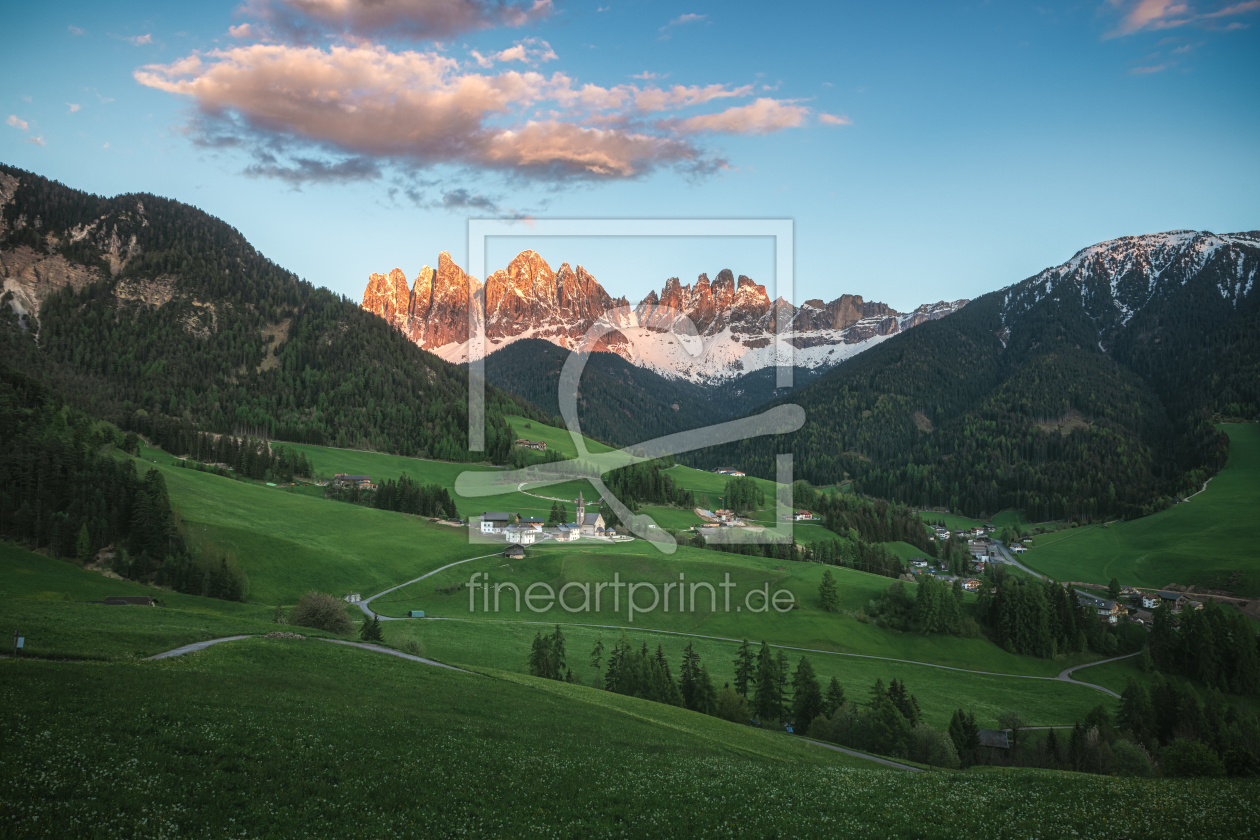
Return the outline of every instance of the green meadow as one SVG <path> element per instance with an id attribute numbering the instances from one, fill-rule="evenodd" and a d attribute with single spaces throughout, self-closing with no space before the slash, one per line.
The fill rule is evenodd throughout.
<path id="1" fill-rule="evenodd" d="M 0 542 L 0 630 L 7 635 L 19 630 L 26 638 L 24 656 L 43 658 L 76 658 L 126 660 L 144 657 L 187 644 L 231 635 L 265 633 L 277 628 L 272 622 L 274 608 L 184 595 L 128 581 L 115 580 L 66 562 L 35 554 L 8 543 Z M 106 597 L 147 595 L 158 599 L 161 607 L 113 606 L 85 602 L 102 600 Z"/>
<path id="2" fill-rule="evenodd" d="M 1131 521 L 1089 526 L 1035 537 L 1035 547 L 1021 559 L 1026 565 L 1055 579 L 1105 583 L 1115 576 L 1122 584 L 1157 588 L 1172 583 L 1229 589 L 1246 596 L 1260 595 L 1260 551 L 1252 517 L 1260 496 L 1260 424 L 1221 425 L 1230 438 L 1230 454 L 1225 468 L 1207 484 L 1207 489 L 1187 501 L 1161 512 Z"/>
<path id="3" fill-rule="evenodd" d="M 794 669 L 802 655 L 808 658 L 825 686 L 834 675 L 841 683 L 848 699 L 865 704 L 874 681 L 901 679 L 915 696 L 929 723 L 944 729 L 953 711 L 960 707 L 973 711 L 983 727 L 996 727 L 999 713 L 1014 708 L 1035 725 L 1069 725 L 1100 704 L 1115 712 L 1115 700 L 1095 689 L 1058 680 L 954 671 L 913 662 L 899 662 L 785 648 L 785 653 Z M 551 617 L 530 616 L 521 620 L 422 620 L 385 622 L 386 640 L 396 647 L 415 640 L 427 656 L 461 665 L 527 673 L 531 641 L 538 632 L 552 632 Z M 597 640 L 602 640 L 606 654 L 623 631 L 635 646 L 646 643 L 651 651 L 660 645 L 675 672 L 688 643 L 699 654 L 718 688 L 733 680 L 738 642 L 684 636 L 638 628 L 608 627 L 562 624 L 570 666 L 577 681 L 590 686 L 595 677 L 589 658 Z"/>
<path id="4" fill-rule="evenodd" d="M 112 663 L 0 662 L 0 824 L 8 837 L 426 837 L 517 838 L 802 837 L 1117 836 L 1244 837 L 1260 816 L 1255 782 L 1227 780 L 1136 780 L 1038 771 L 912 774 L 891 770 L 777 733 L 736 725 L 659 704 L 515 674 L 456 672 L 317 641 L 252 639 L 160 662 Z"/>
<path id="5" fill-rule="evenodd" d="M 423 609 L 428 617 L 609 625 L 759 641 L 779 645 L 932 663 L 990 673 L 1055 676 L 1065 667 L 1097 659 L 1092 653 L 1048 660 L 1011 654 L 986 640 L 892 631 L 859 620 L 854 615 L 893 582 L 887 578 L 841 567 L 826 567 L 812 563 L 774 560 L 685 547 L 666 557 L 642 542 L 591 548 L 530 548 L 524 561 L 510 561 L 500 556 L 467 562 L 373 600 L 372 608 L 382 615 L 398 617 Z M 496 613 L 493 595 L 478 591 L 471 608 L 467 589 L 448 595 L 437 591 L 467 583 L 476 571 L 488 575 L 493 584 L 504 584 Z M 655 584 L 656 593 L 642 586 L 635 593 L 636 604 L 644 608 L 660 597 L 656 609 L 629 617 L 628 589 L 602 589 L 598 612 L 595 606 L 596 585 L 615 581 Z M 835 575 L 842 612 L 828 614 L 819 607 L 818 586 L 827 568 Z M 523 596 L 537 583 L 544 583 L 557 593 L 569 583 L 565 604 L 572 610 L 585 605 L 586 611 L 570 612 L 555 602 L 533 601 L 534 610 Z M 771 595 L 784 589 L 800 607 L 781 613 L 772 608 L 760 613 L 763 599 L 750 591 L 768 585 Z M 685 584 L 708 583 L 714 592 L 700 586 L 693 612 L 689 588 L 681 611 L 678 607 L 679 588 L 671 587 L 666 610 L 664 584 L 677 583 L 681 573 Z M 584 600 L 579 584 L 587 584 L 590 597 Z M 736 587 L 724 590 L 720 584 L 729 579 Z M 726 610 L 725 591 L 731 591 L 730 610 Z M 519 603 L 508 583 L 523 595 Z M 786 607 L 791 601 L 784 595 L 779 605 Z"/>

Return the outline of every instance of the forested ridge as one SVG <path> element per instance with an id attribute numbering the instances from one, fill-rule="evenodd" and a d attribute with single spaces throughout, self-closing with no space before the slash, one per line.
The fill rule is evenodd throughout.
<path id="1" fill-rule="evenodd" d="M 512 433 L 502 418 L 510 412 L 545 421 L 546 417 L 524 399 L 487 387 L 486 453 L 467 450 L 467 372 L 416 347 L 378 318 L 328 290 L 311 285 L 261 256 L 235 229 L 191 206 L 150 195 L 128 195 L 107 199 L 83 193 L 25 171 L 0 165 L 0 174 L 17 178 L 18 188 L 3 209 L 0 249 L 58 255 L 92 270 L 94 281 L 77 291 L 69 286 L 51 292 L 26 330 L 11 318 L 0 342 L 7 360 L 47 382 L 81 409 L 126 428 L 160 436 L 167 427 L 184 422 L 201 430 L 455 460 L 508 460 Z"/>
<path id="2" fill-rule="evenodd" d="M 1211 273 L 1206 270 L 1113 338 L 1107 351 L 1100 348 L 1100 331 L 1073 294 L 1048 295 L 1022 313 L 1004 313 L 1002 291 L 986 295 L 944 319 L 923 324 L 846 361 L 806 388 L 766 404 L 797 403 L 806 410 L 806 425 L 796 434 L 754 439 L 693 454 L 685 459 L 700 468 L 735 465 L 752 474 L 773 478 L 776 452 L 793 452 L 796 475 L 820 486 L 851 479 L 855 491 L 918 507 L 944 507 L 978 517 L 1017 507 L 1035 521 L 1064 518 L 1134 517 L 1157 510 L 1195 489 L 1225 463 L 1229 439 L 1212 426 L 1217 417 L 1253 416 L 1260 408 L 1260 333 L 1255 295 L 1234 305 L 1211 296 Z"/>

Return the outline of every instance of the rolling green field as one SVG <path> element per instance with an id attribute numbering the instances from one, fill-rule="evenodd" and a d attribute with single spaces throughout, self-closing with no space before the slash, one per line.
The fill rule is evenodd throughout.
<path id="1" fill-rule="evenodd" d="M 1130 836 L 1135 825 L 1144 836 L 1243 836 L 1260 816 L 1254 782 L 1117 779 L 1051 772 L 903 774 L 774 733 L 639 700 L 517 675 L 459 673 L 314 641 L 247 640 L 160 662 L 98 663 L 0 662 L 0 824 L 9 836 L 252 837 L 402 837 L 657 838 L 662 836 L 853 837 Z"/>
<path id="2" fill-rule="evenodd" d="M 847 698 L 865 703 L 874 680 L 903 679 L 931 724 L 944 729 L 953 711 L 961 706 L 973 711 L 983 727 L 996 727 L 999 713 L 1014 708 L 1035 725 L 1072 724 L 1100 703 L 1115 713 L 1115 700 L 1094 689 L 1062 681 L 958 672 L 911 662 L 897 662 L 786 649 L 785 653 L 794 669 L 802 655 L 806 655 L 825 686 L 834 675 L 845 688 Z M 537 632 L 550 632 L 553 625 L 534 621 L 424 620 L 385 622 L 386 639 L 396 647 L 414 639 L 428 655 L 450 663 L 527 673 L 530 645 Z M 654 651 L 659 644 L 676 672 L 687 644 L 691 642 L 719 688 L 734 678 L 734 664 L 738 643 L 633 629 L 625 631 L 635 647 L 645 643 Z M 574 678 L 589 686 L 595 678 L 588 659 L 597 639 L 602 639 L 606 653 L 624 629 L 562 624 Z"/>
<path id="3" fill-rule="evenodd" d="M 1252 519 L 1260 493 L 1260 424 L 1228 424 L 1221 426 L 1231 439 L 1228 463 L 1200 494 L 1167 510 L 1132 521 L 1091 526 L 1035 537 L 1035 548 L 1021 559 L 1026 565 L 1053 578 L 1105 584 L 1114 576 L 1123 584 L 1158 588 L 1172 583 L 1229 589 L 1241 595 L 1260 595 L 1260 552 Z"/>
<path id="4" fill-rule="evenodd" d="M 768 640 L 771 644 L 926 662 L 991 673 L 1056 676 L 1064 667 L 1097 659 L 1089 654 L 1050 660 L 1013 655 L 986 640 L 890 631 L 852 616 L 892 582 L 887 578 L 844 568 L 684 548 L 668 558 L 637 542 L 588 550 L 568 547 L 530 549 L 524 562 L 497 557 L 467 562 L 374 600 L 371 607 L 383 616 L 404 616 L 411 610 L 425 610 L 427 616 L 443 618 L 504 619 L 567 624 L 576 623 L 645 628 L 739 639 Z M 485 612 L 480 592 L 470 614 L 469 593 L 441 594 L 435 590 L 467 583 L 474 572 L 488 573 L 494 583 L 513 584 L 524 594 L 532 583 L 542 582 L 557 592 L 568 582 L 592 584 L 589 611 L 571 613 L 553 603 L 545 612 L 533 612 L 523 598 L 518 612 L 512 589 L 503 588 L 497 615 L 491 595 L 489 615 Z M 618 610 L 613 611 L 613 589 L 603 589 L 599 612 L 594 609 L 594 584 L 615 580 L 657 584 L 677 582 L 681 572 L 688 583 L 709 582 L 716 593 L 717 612 L 710 611 L 713 601 L 704 588 L 698 589 L 696 611 L 677 609 L 678 588 L 670 590 L 671 606 L 667 613 L 662 602 L 654 611 L 637 613 L 631 623 L 623 589 Z M 760 597 L 744 601 L 750 590 L 768 584 L 772 594 L 781 588 L 793 593 L 801 608 L 786 612 L 749 613 L 748 605 L 760 608 Z M 843 612 L 830 614 L 819 609 L 817 591 L 823 572 L 830 568 L 836 580 Z M 736 584 L 728 613 L 720 585 L 727 577 Z M 642 607 L 652 603 L 652 592 L 640 588 L 635 599 Z M 571 608 L 581 604 L 580 590 L 570 588 L 566 599 Z"/>
<path id="5" fill-rule="evenodd" d="M 0 633 L 22 632 L 27 640 L 23 655 L 44 658 L 81 658 L 119 660 L 141 658 L 190 643 L 232 635 L 272 632 L 274 608 L 184 595 L 131 582 L 110 579 L 98 573 L 86 571 L 68 562 L 48 558 L 0 541 Z M 159 599 L 161 607 L 121 606 L 81 603 L 111 596 L 147 595 Z"/>

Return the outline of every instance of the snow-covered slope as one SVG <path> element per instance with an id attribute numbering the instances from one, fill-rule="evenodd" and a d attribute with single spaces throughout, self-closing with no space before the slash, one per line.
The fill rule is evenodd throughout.
<path id="1" fill-rule="evenodd" d="M 485 311 L 484 332 L 487 354 L 524 338 L 541 338 L 570 349 L 581 346 L 588 331 L 598 323 L 612 328 L 593 348 L 614 352 L 631 362 L 665 376 L 703 384 L 724 382 L 781 362 L 814 369 L 827 368 L 911 327 L 950 314 L 966 304 L 965 300 L 924 305 L 909 313 L 899 313 L 880 303 L 866 303 L 860 296 L 844 295 L 829 303 L 811 299 L 798 308 L 781 299 L 771 302 L 763 285 L 723 269 L 712 282 L 703 273 L 694 285 L 682 285 L 675 277 L 668 280 L 659 295 L 653 290 L 637 307 L 610 297 L 581 265 L 572 270 L 566 262 L 555 272 L 535 251 L 523 251 L 504 269 L 492 273 L 483 287 L 473 279 L 476 318 Z M 422 346 L 452 363 L 468 361 L 467 294 L 446 287 L 470 282 L 445 251 L 439 256 L 439 270 L 422 269 L 412 290 L 408 291 L 405 276 L 398 268 L 386 275 L 371 275 L 362 306 L 382 316 Z"/>
<path id="2" fill-rule="evenodd" d="M 1205 231 L 1176 230 L 1162 233 L 1118 238 L 1084 248 L 1062 265 L 1051 268 L 1005 290 L 1002 306 L 1003 323 L 1008 327 L 1047 298 L 1078 298 L 1081 306 L 1099 328 L 1100 342 L 1105 343 L 1128 325 L 1136 314 L 1154 305 L 1167 303 L 1188 286 L 1209 294 L 1219 294 L 1222 300 L 1235 308 L 1252 294 L 1260 261 L 1260 232 L 1217 234 Z"/>

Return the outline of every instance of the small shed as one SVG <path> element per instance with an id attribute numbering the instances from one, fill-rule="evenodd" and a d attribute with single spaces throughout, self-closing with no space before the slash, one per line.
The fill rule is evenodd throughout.
<path id="1" fill-rule="evenodd" d="M 978 733 L 980 746 L 1001 749 L 1009 749 L 1009 734 L 1007 730 L 997 730 L 979 729 Z"/>
<path id="2" fill-rule="evenodd" d="M 101 602 L 107 605 L 127 605 L 156 606 L 157 602 L 153 597 L 147 596 L 108 596 Z"/>
<path id="3" fill-rule="evenodd" d="M 518 543 L 510 546 L 504 551 L 504 556 L 509 559 L 524 559 L 525 553 L 523 546 Z"/>
<path id="4" fill-rule="evenodd" d="M 412 610 L 408 612 L 410 618 L 425 618 L 425 610 Z"/>

